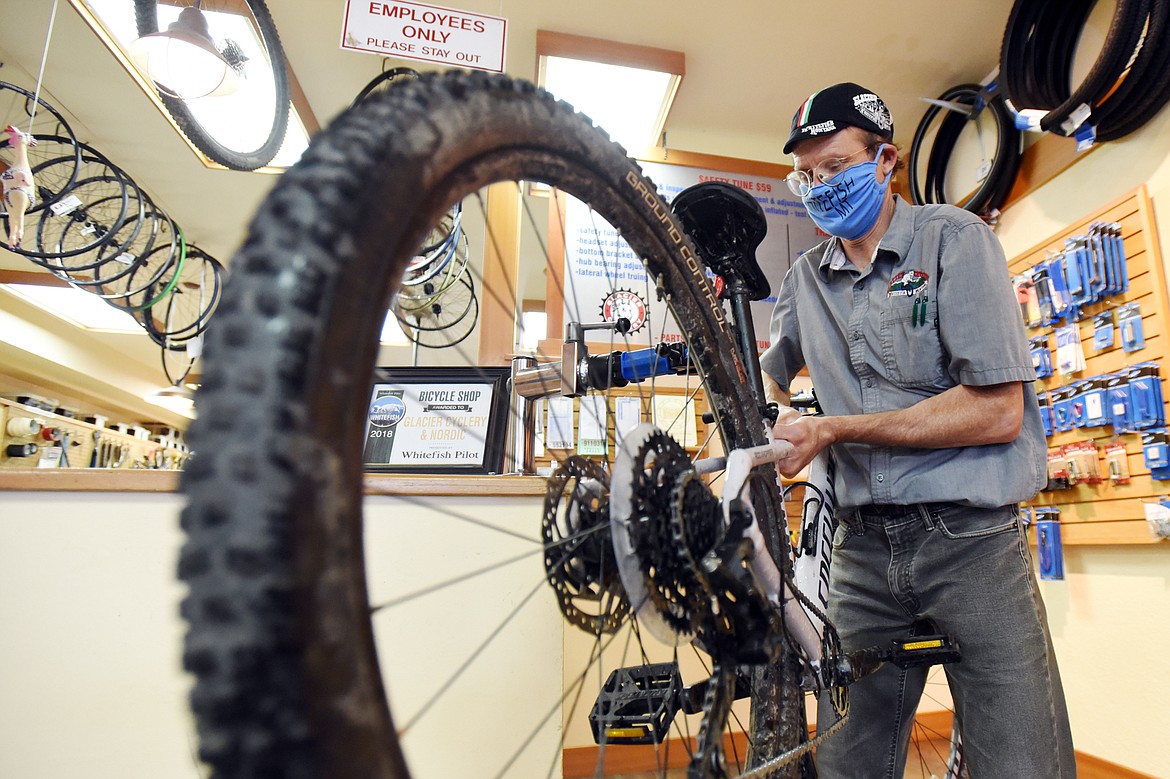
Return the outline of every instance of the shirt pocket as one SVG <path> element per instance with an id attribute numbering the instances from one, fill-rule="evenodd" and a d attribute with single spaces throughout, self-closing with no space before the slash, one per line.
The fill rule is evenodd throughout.
<path id="1" fill-rule="evenodd" d="M 893 383 L 903 387 L 940 387 L 945 385 L 944 357 L 937 324 L 937 303 L 931 299 L 926 302 L 925 321 L 922 321 L 921 304 L 914 305 L 915 297 L 903 297 L 880 312 L 880 338 L 883 362 L 887 375 Z"/>

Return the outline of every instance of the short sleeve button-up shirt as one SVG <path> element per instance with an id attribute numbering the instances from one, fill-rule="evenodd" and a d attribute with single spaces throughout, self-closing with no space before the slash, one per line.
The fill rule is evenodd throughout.
<path id="1" fill-rule="evenodd" d="M 828 415 L 852 415 L 904 409 L 959 384 L 982 386 L 1010 382 L 1033 382 L 1035 378 L 1020 311 L 1011 284 L 1003 251 L 991 230 L 974 215 L 952 206 L 911 206 L 898 197 L 891 224 L 870 264 L 860 271 L 847 260 L 836 239 L 829 239 L 799 258 L 785 277 L 771 320 L 771 347 L 760 357 L 763 369 L 786 389 L 799 370 L 807 365 L 822 410 Z M 1012 443 L 937 449 L 883 447 L 848 442 L 832 447 L 837 463 L 836 493 L 842 509 L 869 504 L 951 502 L 992 508 L 1030 499 L 1045 483 L 1047 450 L 1036 395 L 1026 388 L 1024 421 L 1020 435 Z"/>

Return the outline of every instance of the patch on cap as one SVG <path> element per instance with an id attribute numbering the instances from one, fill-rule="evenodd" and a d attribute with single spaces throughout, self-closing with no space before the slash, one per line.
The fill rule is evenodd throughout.
<path id="1" fill-rule="evenodd" d="M 804 101 L 793 117 L 790 135 L 783 149 L 784 153 L 790 153 L 793 146 L 799 141 L 837 131 L 847 126 L 855 126 L 890 139 L 893 134 L 893 121 L 889 109 L 878 95 L 852 82 L 843 82 L 815 92 Z"/>

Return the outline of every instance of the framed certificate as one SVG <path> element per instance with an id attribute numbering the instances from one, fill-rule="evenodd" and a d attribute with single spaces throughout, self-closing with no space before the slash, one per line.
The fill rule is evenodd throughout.
<path id="1" fill-rule="evenodd" d="M 507 424 L 509 367 L 484 368 L 411 368 L 377 369 L 369 403 L 364 442 L 363 462 L 366 470 L 380 472 L 450 474 L 493 474 L 503 472 L 505 435 Z"/>

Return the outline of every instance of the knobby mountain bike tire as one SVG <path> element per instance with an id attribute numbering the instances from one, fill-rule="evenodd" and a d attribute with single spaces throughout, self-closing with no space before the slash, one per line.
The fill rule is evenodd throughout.
<path id="1" fill-rule="evenodd" d="M 585 118 L 530 84 L 480 72 L 425 77 L 371 96 L 320 133 L 264 201 L 236 258 L 205 347 L 203 382 L 189 439 L 197 453 L 183 474 L 185 539 L 178 570 L 190 589 L 181 609 L 189 625 L 183 664 L 196 677 L 191 699 L 200 739 L 200 754 L 218 777 L 406 778 L 411 776 L 381 681 L 373 634 L 362 544 L 363 440 L 380 325 L 407 261 L 452 205 L 493 182 L 543 181 L 582 200 L 618 230 L 648 269 L 685 335 L 724 446 L 761 445 L 766 430 L 722 310 L 688 239 L 641 170 Z M 806 738 L 803 699 L 795 685 L 776 682 L 753 722 L 758 760 Z M 784 516 L 778 493 L 761 490 L 759 511 L 765 516 Z M 449 744 L 456 751 L 468 733 L 454 733 Z"/>
<path id="2" fill-rule="evenodd" d="M 1069 71 L 1082 28 L 1094 3 L 1080 0 L 1065 4 L 1051 3 L 1046 0 L 1015 0 L 1001 45 L 1000 72 L 1007 95 L 1016 109 L 1041 109 L 1047 111 L 1040 122 L 1040 129 L 1070 136 L 1075 131 L 1062 126 L 1083 104 L 1094 110 L 1119 83 L 1138 47 L 1150 9 L 1150 0 L 1119 0 L 1102 48 L 1089 71 L 1078 86 L 1069 85 Z"/>
<path id="3" fill-rule="evenodd" d="M 289 80 L 284 51 L 274 22 L 264 0 L 243 0 L 253 17 L 261 44 L 267 52 L 274 89 L 274 110 L 267 137 L 254 149 L 234 149 L 221 142 L 208 132 L 194 115 L 184 99 L 159 91 L 159 98 L 183 134 L 209 159 L 230 169 L 248 171 L 257 169 L 269 164 L 279 151 L 284 141 L 288 125 L 290 99 Z M 157 0 L 134 0 L 137 31 L 140 36 L 158 32 Z M 209 10 L 210 4 L 204 3 L 203 10 Z"/>

